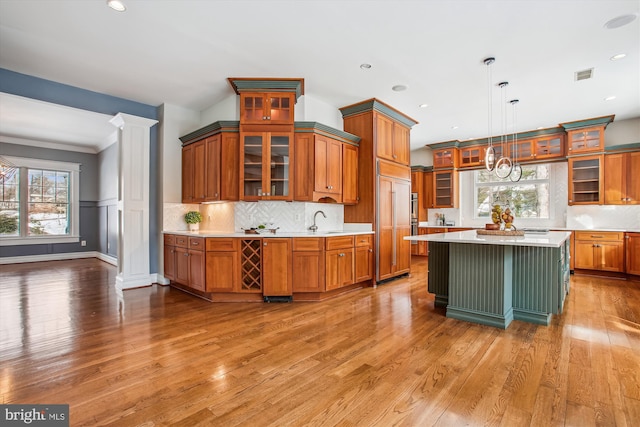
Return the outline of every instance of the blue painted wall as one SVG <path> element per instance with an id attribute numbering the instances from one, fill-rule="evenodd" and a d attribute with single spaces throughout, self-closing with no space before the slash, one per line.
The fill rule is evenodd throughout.
<path id="1" fill-rule="evenodd" d="M 140 103 L 87 90 L 15 72 L 0 68 L 0 92 L 16 95 L 85 110 L 110 115 L 114 115 L 120 112 L 146 118 L 158 120 L 159 112 L 158 107 Z M 96 243 L 81 249 L 79 245 L 70 244 L 54 245 L 37 245 L 6 247 L 2 247 L 0 256 L 34 255 L 38 254 L 72 252 L 76 252 L 80 250 L 100 250 L 98 238 L 99 234 L 99 213 L 95 203 L 97 195 L 97 186 L 93 198 L 83 196 L 83 177 L 81 176 L 81 224 L 81 234 L 91 232 L 85 227 L 90 226 L 95 234 L 91 239 Z M 159 196 L 156 184 L 160 179 L 157 165 L 158 155 L 158 125 L 151 128 L 150 140 L 150 273 L 158 273 L 158 246 L 157 235 L 160 229 L 157 209 Z M 18 156 L 27 156 L 26 152 L 29 147 L 19 146 L 18 152 L 5 153 Z M 90 208 L 84 205 L 88 202 L 94 202 L 94 206 Z M 5 150 L 4 145 L 0 145 L 0 151 Z M 53 161 L 59 159 L 46 157 Z M 66 152 L 57 150 L 49 150 L 53 151 Z"/>

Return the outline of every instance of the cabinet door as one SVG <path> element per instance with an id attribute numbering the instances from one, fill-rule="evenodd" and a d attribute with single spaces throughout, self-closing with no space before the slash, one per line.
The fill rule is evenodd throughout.
<path id="1" fill-rule="evenodd" d="M 238 251 L 206 251 L 206 288 L 207 292 L 236 292 L 239 288 L 239 275 L 240 271 L 239 262 L 239 255 Z"/>
<path id="2" fill-rule="evenodd" d="M 263 285 L 263 296 L 291 296 L 293 291 L 292 282 L 292 262 L 291 239 L 285 238 L 264 238 L 262 251 Z"/>
<path id="3" fill-rule="evenodd" d="M 194 149 L 193 144 L 183 147 L 182 152 L 182 203 L 194 203 Z"/>
<path id="4" fill-rule="evenodd" d="M 409 143 L 410 133 L 410 129 L 399 124 L 394 122 L 393 131 L 393 152 L 392 156 L 394 161 L 409 166 L 410 148 Z"/>
<path id="5" fill-rule="evenodd" d="M 568 151 L 569 155 L 577 154 L 581 153 L 602 151 L 604 147 L 604 126 L 598 126 L 596 127 L 567 131 L 568 145 Z"/>
<path id="6" fill-rule="evenodd" d="M 434 205 L 435 208 L 453 208 L 457 207 L 457 172 L 452 170 L 446 171 L 438 171 L 433 173 Z"/>
<path id="7" fill-rule="evenodd" d="M 179 247 L 175 247 L 175 282 L 185 285 L 189 285 L 189 254 L 187 248 Z"/>
<path id="8" fill-rule="evenodd" d="M 176 252 L 174 246 L 170 246 L 165 243 L 163 251 L 164 253 L 164 277 L 170 280 L 175 280 L 176 268 Z"/>
<path id="9" fill-rule="evenodd" d="M 467 147 L 469 148 L 460 149 L 460 167 L 467 167 L 478 166 L 484 164 L 484 147 Z"/>
<path id="10" fill-rule="evenodd" d="M 373 275 L 373 249 L 369 247 L 356 247 L 355 250 L 355 284 L 363 281 L 372 279 Z"/>
<path id="11" fill-rule="evenodd" d="M 609 154 L 604 156 L 604 203 L 608 205 L 618 205 L 626 203 L 626 169 L 625 154 Z"/>
<path id="12" fill-rule="evenodd" d="M 295 94 L 291 93 L 242 93 L 240 96 L 241 100 L 240 117 L 241 124 L 293 124 L 294 120 L 294 116 Z"/>
<path id="13" fill-rule="evenodd" d="M 221 135 L 218 134 L 206 139 L 206 193 L 205 197 L 207 201 L 217 201 L 221 200 L 220 188 L 221 180 L 220 171 L 221 173 Z"/>
<path id="14" fill-rule="evenodd" d="M 206 198 L 206 177 L 207 173 L 206 164 L 206 141 L 202 140 L 193 144 L 193 184 L 194 202 L 203 202 Z"/>
<path id="15" fill-rule="evenodd" d="M 411 234 L 410 215 L 410 182 L 383 176 L 379 176 L 378 181 L 379 188 L 378 231 L 378 240 L 379 238 L 377 257 L 378 275 L 377 280 L 383 280 L 409 270 L 411 253 L 411 242 L 402 238 Z"/>
<path id="16" fill-rule="evenodd" d="M 294 124 L 294 115 L 295 95 L 292 93 L 269 93 L 267 101 L 268 111 L 268 120 L 270 124 Z"/>
<path id="17" fill-rule="evenodd" d="M 627 233 L 625 237 L 626 237 L 626 272 L 629 274 L 640 275 L 640 233 Z"/>
<path id="18" fill-rule="evenodd" d="M 323 251 L 294 251 L 292 255 L 292 272 L 293 292 L 325 292 L 325 259 Z"/>
<path id="19" fill-rule="evenodd" d="M 458 167 L 457 152 L 457 148 L 448 148 L 446 149 L 439 149 L 433 151 L 433 168 L 443 168 Z"/>
<path id="20" fill-rule="evenodd" d="M 410 271 L 411 255 L 411 242 L 403 238 L 411 235 L 411 222 L 410 203 L 411 191 L 409 182 L 400 180 L 394 180 L 393 186 L 394 198 L 394 214 L 396 246 L 396 263 L 394 273 L 399 274 Z"/>
<path id="21" fill-rule="evenodd" d="M 598 269 L 603 271 L 624 272 L 624 246 L 623 242 L 598 242 L 596 245 L 596 259 Z"/>
<path id="22" fill-rule="evenodd" d="M 534 146 L 534 140 L 523 140 L 518 142 L 514 145 L 513 143 L 508 144 L 508 149 L 509 154 L 512 159 L 518 159 L 518 161 L 526 161 L 535 159 Z"/>
<path id="23" fill-rule="evenodd" d="M 358 203 L 358 147 L 346 143 L 342 145 L 342 157 L 343 161 L 342 180 L 342 198 L 343 204 L 354 204 Z"/>
<path id="24" fill-rule="evenodd" d="M 628 158 L 626 172 L 627 170 L 626 178 L 626 192 L 627 204 L 633 204 L 635 205 L 640 204 L 640 178 L 638 178 L 638 173 L 640 170 L 640 152 L 627 153 Z"/>
<path id="25" fill-rule="evenodd" d="M 263 157 L 265 154 L 265 133 L 242 133 L 241 160 L 242 158 L 241 177 L 242 184 L 240 196 L 242 200 L 258 200 L 266 190 L 263 186 Z"/>
<path id="26" fill-rule="evenodd" d="M 576 240 L 574 252 L 575 252 L 575 260 L 574 265 L 576 269 L 596 269 L 596 264 L 594 246 L 594 242 L 590 241 L 582 241 Z"/>
<path id="27" fill-rule="evenodd" d="M 395 249 L 393 207 L 393 179 L 381 176 L 378 178 L 379 192 L 378 223 L 377 238 L 378 236 L 377 259 L 377 280 L 383 280 L 387 278 L 392 277 L 395 260 Z"/>
<path id="28" fill-rule="evenodd" d="M 564 157 L 564 144 L 563 137 L 560 135 L 556 136 L 541 138 L 537 139 L 535 143 L 535 150 L 534 155 L 537 160 L 542 159 L 560 157 Z"/>
<path id="29" fill-rule="evenodd" d="M 591 204 L 602 204 L 603 174 L 603 155 L 592 156 L 569 158 L 568 162 L 569 176 L 568 184 L 569 188 L 569 196 L 568 205 Z"/>
<path id="30" fill-rule="evenodd" d="M 316 135 L 315 140 L 315 191 L 321 193 L 334 194 L 341 194 L 342 190 L 342 144 L 338 141 L 325 137 Z"/>
<path id="31" fill-rule="evenodd" d="M 188 254 L 189 270 L 189 282 L 188 284 L 191 288 L 202 291 L 205 291 L 205 260 L 204 251 L 189 250 Z"/>
<path id="32" fill-rule="evenodd" d="M 344 248 L 340 249 L 330 250 L 325 252 L 326 279 L 325 286 L 327 291 L 340 288 L 354 283 L 354 248 Z"/>
<path id="33" fill-rule="evenodd" d="M 293 138 L 293 133 L 268 133 L 269 146 L 267 162 L 263 166 L 267 174 L 263 181 L 264 185 L 263 190 L 267 189 L 267 196 L 269 200 L 292 200 L 291 175 L 291 160 L 293 152 L 292 144 Z"/>
<path id="34" fill-rule="evenodd" d="M 433 172 L 424 172 L 424 183 L 423 187 L 424 191 L 424 197 L 423 195 L 424 200 L 423 202 L 426 209 L 434 208 L 434 200 L 433 193 L 434 189 L 433 178 Z M 424 221 L 428 220 L 425 217 Z"/>
<path id="35" fill-rule="evenodd" d="M 394 122 L 386 117 L 380 114 L 376 115 L 375 128 L 376 151 L 377 157 L 393 161 L 395 161 L 394 156 L 393 138 L 394 136 Z"/>
<path id="36" fill-rule="evenodd" d="M 235 201 L 239 200 L 239 169 L 240 165 L 239 158 L 239 134 L 236 132 L 223 132 L 221 138 L 220 163 L 218 167 L 220 168 L 220 200 L 231 201 Z M 211 170 L 216 165 L 209 165 L 207 170 Z"/>

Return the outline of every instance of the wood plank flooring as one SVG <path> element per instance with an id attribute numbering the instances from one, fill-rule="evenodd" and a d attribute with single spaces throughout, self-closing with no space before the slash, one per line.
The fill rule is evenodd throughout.
<path id="1" fill-rule="evenodd" d="M 640 283 L 572 275 L 572 287 L 562 316 L 556 316 L 549 327 L 514 321 L 506 331 L 446 318 L 442 309 L 434 308 L 434 296 L 426 291 L 426 260 L 414 257 L 411 277 L 314 303 L 210 303 L 168 287 L 156 286 L 116 293 L 114 267 L 94 259 L 0 266 L 0 403 L 68 403 L 72 425 L 153 426 L 461 426 L 465 425 L 542 426 L 640 426 Z"/>

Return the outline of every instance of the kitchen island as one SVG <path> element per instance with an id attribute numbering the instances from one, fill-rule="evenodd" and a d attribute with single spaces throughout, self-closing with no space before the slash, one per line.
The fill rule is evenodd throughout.
<path id="1" fill-rule="evenodd" d="M 478 235 L 475 230 L 458 232 L 412 236 L 405 239 L 429 242 L 428 290 L 436 295 L 435 304 L 446 307 L 447 317 L 498 327 L 506 329 L 513 319 L 548 325 L 552 315 L 561 313 L 565 298 L 569 290 L 569 232 L 550 232 L 517 236 Z"/>

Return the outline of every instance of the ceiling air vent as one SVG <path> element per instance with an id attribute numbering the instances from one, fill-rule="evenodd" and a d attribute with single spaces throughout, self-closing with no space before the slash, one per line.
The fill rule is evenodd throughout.
<path id="1" fill-rule="evenodd" d="M 594 76 L 593 75 L 594 68 L 584 70 L 575 72 L 575 81 L 580 81 L 590 79 Z"/>

